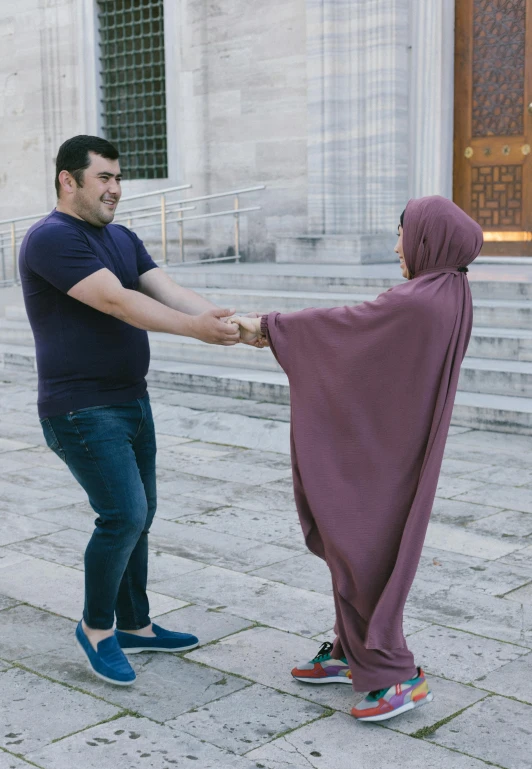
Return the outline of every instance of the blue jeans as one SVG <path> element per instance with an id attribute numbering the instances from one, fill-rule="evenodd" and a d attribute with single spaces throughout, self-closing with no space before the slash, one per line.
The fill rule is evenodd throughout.
<path id="1" fill-rule="evenodd" d="M 73 475 L 87 493 L 91 505 L 97 515 L 96 526 L 85 552 L 85 603 L 83 617 L 88 627 L 105 630 L 113 627 L 115 615 L 117 627 L 124 630 L 139 629 L 150 624 L 149 605 L 147 596 L 148 532 L 156 510 L 156 447 L 154 426 L 148 394 L 143 398 L 118 405 L 92 407 L 41 420 L 46 443 L 68 466 Z"/>

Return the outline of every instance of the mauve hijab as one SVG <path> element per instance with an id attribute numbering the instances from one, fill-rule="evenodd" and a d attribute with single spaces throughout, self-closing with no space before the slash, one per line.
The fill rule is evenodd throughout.
<path id="1" fill-rule="evenodd" d="M 392 657 L 391 651 L 407 648 L 402 629 L 403 608 L 417 568 L 434 499 L 461 366 L 472 328 L 472 300 L 467 278 L 462 270 L 476 258 L 482 245 L 482 228 L 449 200 L 435 196 L 410 201 L 404 213 L 403 241 L 406 265 L 414 278 L 361 305 L 327 309 L 311 309 L 285 314 L 275 312 L 263 317 L 262 325 L 277 359 L 289 378 L 291 394 L 291 451 L 296 504 L 308 548 L 327 562 L 340 603 L 364 619 L 363 649 L 383 651 L 383 658 Z M 356 628 L 347 611 L 337 624 L 339 640 L 351 666 L 356 665 Z"/>

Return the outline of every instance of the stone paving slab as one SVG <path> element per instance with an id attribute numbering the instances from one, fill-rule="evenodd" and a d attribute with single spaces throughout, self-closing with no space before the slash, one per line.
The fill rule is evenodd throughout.
<path id="1" fill-rule="evenodd" d="M 194 560 L 174 555 L 150 548 L 149 553 L 149 572 L 148 579 L 150 588 L 157 591 L 157 585 L 182 574 L 188 573 L 206 568 L 207 564 Z"/>
<path id="2" fill-rule="evenodd" d="M 257 540 L 247 539 L 236 534 L 232 535 L 213 531 L 196 526 L 186 525 L 186 519 L 175 522 L 155 519 L 150 530 L 150 540 L 152 547 L 168 553 L 237 571 L 248 571 L 258 567 L 276 563 L 289 558 L 294 554 L 274 544 L 260 544 Z"/>
<path id="3" fill-rule="evenodd" d="M 510 466 L 498 467 L 492 465 L 484 468 L 475 470 L 467 475 L 472 480 L 480 480 L 492 484 L 496 484 L 501 486 L 520 487 L 532 484 L 532 469 L 528 469 L 521 467 L 514 467 Z"/>
<path id="4" fill-rule="evenodd" d="M 435 521 L 431 521 L 427 530 L 426 544 L 433 547 L 465 555 L 469 554 L 475 557 L 489 559 L 496 559 L 504 556 L 525 545 L 518 542 L 504 540 L 496 536 L 482 534 Z"/>
<path id="5" fill-rule="evenodd" d="M 375 725 L 358 723 L 350 716 L 338 713 L 304 727 L 249 753 L 248 758 L 258 761 L 267 769 L 289 769 L 303 767 L 310 769 L 351 769 L 355 767 L 378 767 L 382 769 L 392 769 L 406 766 L 410 769 L 486 769 L 486 763 L 456 753 L 436 745 L 421 741 L 412 742 L 410 737 Z"/>
<path id="6" fill-rule="evenodd" d="M 269 516 L 237 507 L 222 507 L 216 510 L 197 516 L 187 516 L 186 524 L 192 526 L 200 526 L 209 530 L 231 535 L 237 530 L 240 536 L 264 542 L 273 542 L 277 540 L 299 535 L 301 531 L 299 521 L 289 521 L 279 517 Z"/>
<path id="7" fill-rule="evenodd" d="M 525 648 L 442 627 L 432 626 L 409 637 L 409 645 L 416 658 L 417 663 L 427 671 L 456 681 L 471 682 L 480 676 L 495 670 L 527 653 Z"/>
<path id="8" fill-rule="evenodd" d="M 303 589 L 332 595 L 331 575 L 328 567 L 325 562 L 313 554 L 305 553 L 273 565 L 254 570 L 250 574 L 286 584 Z"/>
<path id="9" fill-rule="evenodd" d="M 54 650 L 61 650 L 63 654 L 70 654 L 74 641 L 75 622 L 23 604 L 19 604 L 11 608 L 4 609 L 0 615 L 0 657 L 7 660 L 21 660 L 36 653 L 44 653 Z"/>
<path id="10" fill-rule="evenodd" d="M 263 449 L 289 454 L 289 421 L 274 420 L 269 417 L 275 411 L 271 408 L 255 408 L 253 403 L 248 403 L 244 406 L 237 405 L 233 401 L 233 409 L 247 413 L 229 413 L 222 411 L 212 411 L 204 412 L 179 406 L 174 408 L 171 413 L 165 412 L 169 420 L 161 424 L 161 431 L 166 434 L 184 435 L 198 440 L 223 444 L 235 444 L 237 440 L 239 446 L 254 449 Z M 265 419 L 258 418 L 261 413 L 267 415 Z"/>
<path id="11" fill-rule="evenodd" d="M 426 591 L 435 592 L 431 587 L 437 587 L 439 592 L 444 586 L 448 588 L 457 587 L 464 589 L 472 589 L 488 593 L 495 596 L 502 595 L 525 585 L 532 581 L 532 560 L 527 564 L 512 565 L 507 563 L 503 558 L 493 561 L 463 555 L 424 546 L 414 585 L 422 585 Z"/>
<path id="12" fill-rule="evenodd" d="M 527 546 L 531 541 L 526 539 L 532 534 L 532 514 L 509 510 L 472 522 L 466 523 L 466 531 L 474 531 L 482 534 L 486 533 L 519 544 L 523 547 Z"/>
<path id="13" fill-rule="evenodd" d="M 441 471 L 444 476 L 462 476 L 476 480 L 480 472 L 486 472 L 489 474 L 493 466 L 489 463 L 479 462 L 470 462 L 466 460 L 458 460 L 449 456 L 445 456 L 442 465 Z M 481 476 L 481 480 L 485 480 L 485 478 Z"/>
<path id="14" fill-rule="evenodd" d="M 251 682 L 197 664 L 180 656 L 166 653 L 142 653 L 129 656 L 131 664 L 137 674 L 137 679 L 131 687 L 111 686 L 95 677 L 90 670 L 85 656 L 73 643 L 69 655 L 63 650 L 24 658 L 22 665 L 26 668 L 104 699 L 116 706 L 136 712 L 159 722 L 167 721 L 193 708 L 226 696 L 239 689 L 249 686 Z"/>
<path id="15" fill-rule="evenodd" d="M 438 497 L 447 498 L 451 498 L 477 488 L 482 485 L 482 482 L 477 480 L 475 481 L 457 476 L 452 475 L 447 476 L 442 473 L 439 478 L 437 489 L 437 493 Z"/>
<path id="16" fill-rule="evenodd" d="M 7 549 L 51 562 L 78 569 L 83 569 L 84 563 L 84 552 L 90 537 L 90 533 L 68 528 L 59 530 L 54 525 L 55 533 L 51 535 L 38 536 L 11 544 Z M 27 520 L 42 523 L 37 519 L 31 518 Z"/>
<path id="17" fill-rule="evenodd" d="M 508 593 L 505 597 L 509 600 L 515 601 L 522 604 L 532 605 L 532 583 L 513 591 Z"/>
<path id="18" fill-rule="evenodd" d="M 84 574 L 79 570 L 31 557 L 22 557 L 23 559 L 8 568 L 0 568 L 0 591 L 7 592 L 17 599 L 58 614 L 65 617 L 79 621 L 83 606 L 84 584 Z M 153 616 L 178 608 L 186 603 L 162 594 L 149 592 L 151 611 Z M 12 555 L 19 556 L 18 552 Z"/>
<path id="19" fill-rule="evenodd" d="M 4 595 L 0 595 L 0 610 L 7 609 L 18 604 L 18 601 L 15 599 Z M 1 562 L 0 565 L 1 567 Z"/>
<path id="20" fill-rule="evenodd" d="M 111 718 L 119 713 L 120 709 L 100 700 L 86 696 L 81 693 L 47 680 L 21 669 L 12 668 L 0 674 L 0 684 L 3 702 L 9 703 L 9 707 L 4 709 L 2 729 L 0 735 L 0 746 L 17 753 L 26 753 L 39 749 L 64 736 Z"/>
<path id="21" fill-rule="evenodd" d="M 435 731 L 429 740 L 434 743 L 467 753 L 483 760 L 491 762 L 506 769 L 529 769 L 531 764 L 532 726 L 532 706 L 514 701 L 510 702 L 500 697 L 494 696 L 486 698 Z"/>
<path id="22" fill-rule="evenodd" d="M 0 750 L 0 769 L 28 769 L 31 765 L 25 761 Z"/>
<path id="23" fill-rule="evenodd" d="M 348 711 L 355 703 L 356 696 L 353 691 L 351 685 L 321 686 L 308 685 L 294 680 L 289 672 L 298 662 L 307 661 L 316 655 L 317 649 L 316 641 L 265 627 L 257 627 L 228 637 L 215 644 L 187 653 L 188 658 L 230 673 L 243 676 L 264 685 L 336 710 Z"/>
<path id="24" fill-rule="evenodd" d="M 0 453 L 18 451 L 29 448 L 35 444 L 31 443 L 27 443 L 7 438 L 0 438 Z"/>
<path id="25" fill-rule="evenodd" d="M 412 599 L 407 600 L 407 612 L 412 616 L 417 618 L 489 638 L 532 648 L 532 606 L 489 595 L 480 591 L 473 592 L 458 587 L 454 587 L 418 600 Z"/>
<path id="26" fill-rule="evenodd" d="M 233 572 L 215 567 L 210 567 L 202 571 L 200 581 L 195 574 L 185 575 L 158 587 L 181 599 L 214 608 L 223 605 L 227 611 L 257 622 L 304 635 L 312 636 L 329 628 L 334 623 L 333 609 L 329 597 L 290 587 L 257 577 Z"/>
<path id="27" fill-rule="evenodd" d="M 532 544 L 522 549 L 516 551 L 500 559 L 500 562 L 513 565 L 516 564 L 530 568 L 532 565 Z"/>
<path id="28" fill-rule="evenodd" d="M 158 619 L 159 623 L 167 629 L 179 632 L 191 632 L 198 636 L 202 647 L 212 642 L 241 631 L 253 625 L 251 621 L 223 611 L 218 611 L 195 605 L 191 605 L 165 614 Z"/>
<path id="29" fill-rule="evenodd" d="M 158 501 L 156 514 L 158 519 L 176 520 L 196 515 L 201 515 L 214 509 L 218 509 L 218 506 L 208 501 L 194 499 L 192 496 L 186 496 L 174 493 L 164 497 L 159 496 Z"/>
<path id="30" fill-rule="evenodd" d="M 267 513 L 273 515 L 287 516 L 291 521 L 297 515 L 293 492 L 279 490 L 266 485 L 260 487 L 260 493 L 253 489 L 236 483 L 221 482 L 210 486 L 204 485 L 196 491 L 196 496 L 202 499 L 213 502 L 222 506 L 235 506 L 254 511 Z"/>
<path id="31" fill-rule="evenodd" d="M 168 723 L 169 726 L 204 739 L 217 746 L 241 754 L 270 741 L 286 731 L 295 729 L 318 718 L 328 712 L 322 707 L 289 695 L 277 692 L 258 683 L 223 699 L 196 709 L 194 712 L 185 714 Z"/>
<path id="32" fill-rule="evenodd" d="M 437 497 L 434 504 L 431 519 L 451 524 L 451 525 L 465 523 L 483 518 L 503 511 L 502 507 L 496 507 L 451 499 L 445 499 Z"/>
<path id="33" fill-rule="evenodd" d="M 256 762 L 236 756 L 176 730 L 170 729 L 143 718 L 124 717 L 115 721 L 89 729 L 79 735 L 74 735 L 42 750 L 30 753 L 27 758 L 43 769 L 71 769 L 75 767 L 97 767 L 101 769 L 116 769 L 120 767 L 131 769 L 168 769 L 174 765 L 182 769 L 256 769 Z"/>
<path id="34" fill-rule="evenodd" d="M 59 501 L 52 499 L 46 499 L 41 504 L 30 506 L 29 504 L 23 512 L 24 514 L 37 519 L 51 522 L 64 529 L 67 528 L 84 532 L 90 535 L 94 529 L 94 523 L 96 515 L 86 500 L 77 503 L 73 503 L 66 500 Z"/>
<path id="35" fill-rule="evenodd" d="M 476 686 L 501 695 L 508 695 L 531 705 L 532 705 L 532 654 L 528 654 L 520 657 L 514 661 L 485 675 L 480 677 L 472 683 Z"/>
<path id="36" fill-rule="evenodd" d="M 486 504 L 526 513 L 532 513 L 532 489 L 515 487 L 501 486 L 493 484 L 483 484 L 473 489 L 461 494 L 457 497 L 458 500 L 469 501 L 479 504 Z"/>

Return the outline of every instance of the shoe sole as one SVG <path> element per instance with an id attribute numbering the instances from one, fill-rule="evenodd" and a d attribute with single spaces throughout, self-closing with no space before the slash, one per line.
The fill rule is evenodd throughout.
<path id="1" fill-rule="evenodd" d="M 198 643 L 184 647 L 176 648 L 174 649 L 164 648 L 144 647 L 122 648 L 122 650 L 126 655 L 131 654 L 139 653 L 147 651 L 154 652 L 179 653 L 191 650 L 196 648 L 201 644 Z"/>
<path id="2" fill-rule="evenodd" d="M 102 680 L 113 685 L 122 686 L 131 686 L 136 680 L 136 678 L 130 681 L 118 681 L 105 676 L 94 669 L 86 652 L 84 648 L 79 641 L 76 640 L 77 645 L 82 653 L 85 660 L 92 674 L 101 680 Z"/>
<path id="3" fill-rule="evenodd" d="M 376 716 L 362 717 L 353 716 L 359 721 L 375 722 L 388 720 L 404 713 L 420 707 L 428 702 L 433 701 L 433 695 L 430 691 L 425 698 L 416 702 L 410 702 L 388 713 Z"/>
<path id="4" fill-rule="evenodd" d="M 296 680 L 300 682 L 318 685 L 333 683 L 339 683 L 352 685 L 352 680 L 348 678 L 344 677 L 333 676 L 329 677 L 321 678 L 320 679 L 316 678 L 299 677 L 292 674 L 292 677 Z"/>

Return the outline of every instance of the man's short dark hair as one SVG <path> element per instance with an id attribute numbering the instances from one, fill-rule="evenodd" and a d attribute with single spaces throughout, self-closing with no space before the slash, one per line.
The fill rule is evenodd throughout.
<path id="1" fill-rule="evenodd" d="M 74 178 L 79 187 L 83 187 L 83 175 L 85 170 L 90 164 L 91 160 L 89 155 L 89 151 L 110 160 L 116 160 L 120 157 L 118 150 L 108 141 L 99 137 L 87 135 L 79 135 L 66 140 L 60 147 L 57 155 L 56 164 L 55 186 L 58 198 L 60 193 L 59 173 L 64 170 L 68 171 Z"/>

